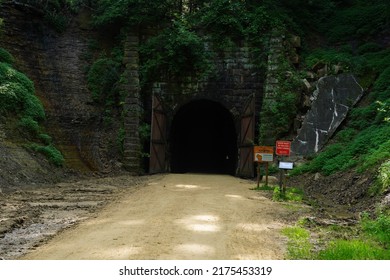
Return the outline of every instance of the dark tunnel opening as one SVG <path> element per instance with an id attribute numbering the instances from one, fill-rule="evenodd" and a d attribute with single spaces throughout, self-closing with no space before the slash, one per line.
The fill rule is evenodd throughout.
<path id="1" fill-rule="evenodd" d="M 233 118 L 230 112 L 219 103 L 207 100 L 195 100 L 181 107 L 174 117 L 172 124 L 170 137 L 171 167 L 171 172 L 176 173 L 185 173 L 187 172 L 196 173 L 235 174 L 237 159 L 237 136 Z"/>

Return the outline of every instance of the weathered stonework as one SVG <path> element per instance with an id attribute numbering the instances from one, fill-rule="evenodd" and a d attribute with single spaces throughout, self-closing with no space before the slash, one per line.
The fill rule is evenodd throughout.
<path id="1" fill-rule="evenodd" d="M 193 100 L 200 99 L 205 99 L 218 102 L 231 112 L 233 116 L 237 121 L 248 98 L 255 94 L 257 108 L 260 109 L 263 93 L 263 76 L 252 62 L 254 60 L 251 56 L 251 47 L 237 47 L 235 51 L 225 52 L 222 56 L 218 57 L 214 63 L 216 66 L 216 73 L 215 77 L 205 81 L 198 81 L 192 82 L 189 78 L 187 83 L 175 83 L 167 81 L 161 81 L 153 85 L 153 92 L 159 94 L 162 98 L 167 106 L 172 109 L 169 113 L 172 119 L 177 110 L 183 105 Z"/>
<path id="2" fill-rule="evenodd" d="M 124 44 L 124 54 L 123 63 L 125 66 L 126 71 L 122 74 L 122 78 L 125 82 L 122 83 L 122 90 L 125 97 L 125 101 L 123 109 L 125 136 L 123 146 L 123 163 L 125 168 L 131 172 L 138 173 L 141 171 L 141 150 L 139 134 L 139 125 L 141 114 L 139 72 L 139 56 L 138 52 L 139 46 L 139 40 L 138 33 L 135 32 L 128 35 Z"/>
<path id="3" fill-rule="evenodd" d="M 122 116 L 117 111 L 110 126 L 104 125 L 104 107 L 93 102 L 91 93 L 87 86 L 87 75 L 85 69 L 88 64 L 84 57 L 89 50 L 89 40 L 97 35 L 77 16 L 71 19 L 68 28 L 61 34 L 45 25 L 41 13 L 10 3 L 1 5 L 0 17 L 4 18 L 6 28 L 0 42 L 0 46 L 8 50 L 16 59 L 15 67 L 34 81 L 37 95 L 44 104 L 47 120 L 44 125 L 56 145 L 64 154 L 67 167 L 77 170 L 90 171 L 109 172 L 123 166 L 134 172 L 140 172 L 141 149 L 138 129 L 141 116 L 149 116 L 151 108 L 150 100 L 140 100 L 138 37 L 129 33 L 124 48 L 124 57 L 123 64 L 125 69 L 122 75 L 122 94 L 124 101 Z M 256 95 L 256 112 L 260 111 L 263 93 L 263 75 L 253 63 L 251 47 L 245 45 L 219 55 L 214 62 L 216 70 L 215 76 L 207 80 L 199 81 L 190 77 L 183 82 L 161 81 L 149 89 L 145 96 L 149 96 L 154 92 L 160 94 L 166 106 L 170 109 L 168 117 L 170 121 L 182 105 L 197 99 L 205 99 L 218 102 L 230 112 L 236 122 L 236 129 L 239 133 L 239 117 L 250 96 Z M 125 130 L 122 156 L 114 146 L 118 141 L 120 128 Z M 139 34 L 139 38 L 143 38 L 143 34 Z"/>
<path id="4" fill-rule="evenodd" d="M 12 3 L 3 3 L 0 11 L 0 15 L 4 20 L 5 27 L 0 40 L 0 46 L 9 51 L 16 59 L 15 67 L 20 71 L 26 74 L 34 83 L 37 95 L 44 105 L 47 119 L 44 125 L 49 133 L 53 138 L 54 143 L 64 154 L 66 166 L 79 171 L 93 171 L 109 172 L 112 168 L 112 149 L 108 143 L 114 142 L 117 134 L 115 125 L 106 129 L 102 124 L 103 109 L 94 104 L 90 92 L 87 87 L 87 79 L 85 70 L 87 63 L 83 58 L 89 48 L 89 40 L 96 35 L 84 24 L 82 16 L 72 18 L 69 26 L 63 33 L 59 33 L 46 26 L 41 14 L 24 6 Z"/>

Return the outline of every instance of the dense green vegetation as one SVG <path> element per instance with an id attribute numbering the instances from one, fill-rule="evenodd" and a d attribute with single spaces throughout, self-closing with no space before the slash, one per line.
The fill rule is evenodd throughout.
<path id="1" fill-rule="evenodd" d="M 60 32 L 64 31 L 69 23 L 70 18 L 69 15 L 73 14 L 78 11 L 81 6 L 87 5 L 89 1 L 79 0 L 18 0 L 17 4 L 21 5 L 25 5 L 33 9 L 38 12 L 43 14 L 44 19 L 51 27 Z"/>
<path id="2" fill-rule="evenodd" d="M 350 1 L 352 3 L 343 5 L 333 13 L 329 17 L 323 24 L 319 24 L 318 28 L 326 34 L 324 38 L 325 43 L 313 50 L 309 48 L 305 50 L 305 63 L 308 68 L 319 62 L 332 66 L 337 65 L 342 66 L 344 70 L 355 74 L 366 91 L 365 101 L 363 105 L 353 109 L 344 127 L 339 131 L 334 139 L 333 144 L 328 146 L 309 163 L 295 170 L 291 174 L 300 174 L 304 172 L 320 172 L 327 175 L 352 168 L 356 168 L 358 172 L 363 172 L 368 169 L 376 168 L 390 158 L 389 148 L 390 144 L 389 106 L 390 102 L 390 52 L 387 47 L 389 42 L 382 42 L 382 34 L 388 34 L 390 17 L 388 5 L 383 1 L 370 1 L 366 2 Z"/>
<path id="3" fill-rule="evenodd" d="M 63 155 L 51 144 L 51 137 L 45 134 L 41 124 L 45 119 L 45 112 L 42 104 L 36 96 L 33 82 L 27 76 L 13 68 L 12 64 L 14 60 L 11 54 L 5 50 L 0 48 L 0 112 L 2 116 L 7 116 L 11 119 L 16 117 L 18 120 L 18 126 L 22 135 L 33 141 L 39 141 L 43 144 L 28 144 L 27 146 L 31 147 L 36 151 L 40 152 L 46 155 L 50 162 L 58 166 L 62 166 L 64 162 Z"/>

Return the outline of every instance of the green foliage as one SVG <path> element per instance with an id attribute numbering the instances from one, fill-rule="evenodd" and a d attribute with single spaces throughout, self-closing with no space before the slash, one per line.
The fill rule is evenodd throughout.
<path id="1" fill-rule="evenodd" d="M 298 75 L 294 74 L 293 66 L 283 56 L 278 63 L 278 72 L 274 74 L 279 83 L 278 88 L 274 90 L 273 99 L 265 100 L 260 115 L 261 122 L 260 123 L 259 143 L 267 144 L 265 139 L 270 138 L 270 131 L 269 127 L 272 127 L 272 139 L 280 139 L 287 135 L 290 130 L 291 125 L 297 113 L 298 107 L 298 103 L 300 99 L 301 81 Z"/>
<path id="2" fill-rule="evenodd" d="M 62 167 L 65 161 L 64 157 L 63 156 L 59 150 L 55 148 L 52 144 L 44 146 L 39 145 L 34 143 L 27 146 L 34 151 L 44 154 L 48 159 L 51 163 L 58 167 Z"/>
<path id="3" fill-rule="evenodd" d="M 78 9 L 81 5 L 86 4 L 91 1 L 85 0 L 33 0 L 18 0 L 19 3 L 23 3 L 35 8 L 43 13 L 44 19 L 52 28 L 59 32 L 63 32 L 66 28 L 69 22 L 69 15 L 78 11 Z"/>
<path id="4" fill-rule="evenodd" d="M 334 65 L 338 64 L 343 66 L 345 70 L 346 69 L 350 68 L 352 63 L 352 59 L 353 57 L 351 53 L 348 48 L 340 49 L 335 49 L 332 48 L 328 49 L 317 49 L 310 52 L 305 59 L 305 64 L 306 62 L 307 67 L 311 68 L 318 63 L 322 63 L 330 65 Z"/>
<path id="5" fill-rule="evenodd" d="M 121 75 L 125 75 L 125 73 L 121 74 L 122 70 L 123 50 L 120 48 L 115 48 L 111 50 L 110 55 L 102 54 L 95 60 L 89 68 L 87 75 L 88 88 L 91 91 L 93 100 L 102 107 L 102 111 L 103 122 L 106 127 L 110 126 L 114 120 L 113 115 L 114 112 L 123 105 L 124 100 L 124 96 L 121 96 L 120 83 Z M 92 47 L 94 52 L 98 53 L 102 51 L 98 44 Z"/>
<path id="6" fill-rule="evenodd" d="M 351 240 L 334 240 L 323 250 L 319 252 L 318 257 L 319 259 L 330 260 L 390 260 L 390 234 L 389 236 L 390 228 L 390 216 L 383 213 L 381 213 L 373 220 L 367 213 L 363 213 L 361 222 L 358 226 L 362 231 L 360 235 Z"/>
<path id="7" fill-rule="evenodd" d="M 383 194 L 387 192 L 390 188 L 390 160 L 389 160 L 385 162 L 379 167 L 376 183 L 372 184 L 369 190 L 369 195 L 374 196 L 378 194 Z M 389 147 L 386 152 L 389 153 Z M 390 157 L 387 153 L 387 158 L 390 158 Z"/>
<path id="8" fill-rule="evenodd" d="M 367 42 L 369 43 L 365 43 L 357 48 L 357 53 L 361 55 L 364 54 L 369 53 L 373 53 L 378 52 L 382 50 L 382 48 L 379 44 L 372 42 Z"/>
<path id="9" fill-rule="evenodd" d="M 282 192 L 280 188 L 276 187 L 275 187 L 273 191 L 273 194 L 272 199 L 275 201 L 279 201 L 286 200 L 286 195 Z"/>
<path id="10" fill-rule="evenodd" d="M 93 100 L 100 103 L 104 103 L 108 99 L 112 100 L 117 93 L 118 93 L 118 89 L 116 88 L 116 84 L 118 81 L 120 76 L 119 72 L 120 68 L 120 64 L 112 59 L 110 58 L 104 57 L 96 60 L 90 68 L 88 75 L 88 86 L 92 93 Z"/>
<path id="11" fill-rule="evenodd" d="M 389 81 L 390 77 L 390 66 L 388 66 L 388 67 L 384 69 L 376 80 L 374 86 L 374 91 L 379 92 L 383 92 L 381 91 L 387 92 L 387 98 L 390 98 L 390 85 Z M 390 55 L 383 60 L 385 60 L 390 63 Z M 376 64 L 376 67 L 381 67 L 381 65 Z M 379 95 L 379 93 L 376 94 Z"/>
<path id="12" fill-rule="evenodd" d="M 366 234 L 378 242 L 384 247 L 390 250 L 390 216 L 380 213 L 376 219 L 370 219 L 368 214 L 363 215 L 361 223 L 362 228 L 365 234 Z M 390 173 L 387 173 L 387 183 L 390 187 L 389 177 Z M 388 172 L 390 171 L 390 164 L 387 164 Z"/>
<path id="13" fill-rule="evenodd" d="M 318 259 L 323 260 L 386 260 L 390 259 L 390 252 L 387 250 L 382 248 L 374 243 L 361 240 L 337 240 L 332 242 L 331 242 L 327 248 L 319 253 Z"/>
<path id="14" fill-rule="evenodd" d="M 7 114 L 17 116 L 20 118 L 18 125 L 22 133 L 27 136 L 40 139 L 47 146 L 41 146 L 37 144 L 31 144 L 29 147 L 33 150 L 45 154 L 51 163 L 57 166 L 62 166 L 64 162 L 64 159 L 62 155 L 51 143 L 51 137 L 45 134 L 38 134 L 43 130 L 38 123 L 45 119 L 45 112 L 42 104 L 36 96 L 33 82 L 22 73 L 16 70 L 6 63 L 0 61 L 0 112 L 5 115 Z M 11 61 L 10 56 L 2 55 L 2 58 L 6 57 L 9 63 Z M 7 52 L 1 52 L 1 54 L 7 54 Z"/>
<path id="15" fill-rule="evenodd" d="M 14 62 L 14 58 L 9 52 L 2 48 L 0 48 L 0 62 L 6 63 L 12 65 Z"/>
<path id="16" fill-rule="evenodd" d="M 44 18 L 50 26 L 54 29 L 59 32 L 64 32 L 68 24 L 67 19 L 63 14 L 56 10 L 46 10 Z"/>
<path id="17" fill-rule="evenodd" d="M 126 134 L 125 128 L 121 127 L 118 132 L 117 138 L 116 140 L 116 144 L 120 153 L 123 155 L 124 149 L 124 142 Z"/>
<path id="18" fill-rule="evenodd" d="M 52 137 L 47 134 L 42 133 L 38 135 L 38 137 L 42 142 L 43 144 L 48 145 L 52 144 Z"/>
<path id="19" fill-rule="evenodd" d="M 217 0 L 215 1 L 211 1 L 205 5 L 203 7 L 197 14 L 198 18 L 197 25 L 201 27 L 209 32 L 214 36 L 216 40 L 225 40 L 225 38 L 231 38 L 235 39 L 242 38 L 245 28 L 245 18 L 246 16 L 244 3 L 240 1 Z"/>
<path id="20" fill-rule="evenodd" d="M 261 185 L 258 187 L 253 188 L 250 190 L 263 191 L 271 191 L 273 192 L 275 188 L 274 186 L 266 185 Z"/>
<path id="21" fill-rule="evenodd" d="M 359 168 L 358 169 L 359 172 L 363 172 L 363 171 L 376 166 L 384 161 L 388 159 L 390 159 L 390 140 L 384 140 L 384 142 L 379 144 L 375 147 L 371 149 L 369 149 L 369 151 L 366 155 L 362 156 L 362 162 L 363 162 Z"/>
<path id="22" fill-rule="evenodd" d="M 320 245 L 323 241 L 322 238 L 331 239 L 325 242 L 325 246 L 319 250 L 314 251 L 314 248 L 310 241 L 310 232 L 304 228 L 306 226 L 311 227 L 314 225 L 300 222 L 301 226 L 292 227 L 283 229 L 281 233 L 289 238 L 287 246 L 288 258 L 295 259 L 344 260 L 390 260 L 390 235 L 388 234 L 390 230 L 390 215 L 381 212 L 376 218 L 370 218 L 369 214 L 363 213 L 360 223 L 353 228 L 338 226 L 334 226 L 323 228 L 313 228 L 320 232 L 316 236 L 321 236 L 320 242 L 315 242 Z M 351 235 L 351 229 L 353 234 L 352 240 L 347 238 Z M 337 236 L 335 239 L 335 232 L 339 233 Z"/>
<path id="23" fill-rule="evenodd" d="M 34 136 L 38 134 L 40 130 L 40 127 L 37 121 L 33 120 L 32 118 L 28 116 L 29 117 L 23 117 L 19 122 L 19 126 L 23 131 L 27 131 L 29 133 Z"/>
<path id="24" fill-rule="evenodd" d="M 312 254 L 311 252 L 313 248 L 312 244 L 310 242 L 310 233 L 305 229 L 301 227 L 295 227 L 290 227 L 282 229 L 282 234 L 289 238 L 287 246 L 288 258 L 291 259 L 301 259 L 299 260 L 307 259 L 312 259 Z"/>
<path id="25" fill-rule="evenodd" d="M 386 125 L 380 125 L 378 126 L 372 126 L 359 133 L 352 140 L 348 137 L 343 139 L 344 135 L 349 135 L 354 131 L 350 129 L 342 134 L 339 138 L 340 143 L 333 144 L 327 147 L 309 163 L 299 167 L 292 171 L 292 175 L 297 175 L 306 172 L 321 172 L 326 175 L 329 175 L 339 171 L 343 171 L 355 166 L 359 166 L 358 170 L 362 172 L 382 162 L 389 157 L 389 152 L 390 126 Z"/>
<path id="26" fill-rule="evenodd" d="M 139 129 L 140 141 L 142 142 L 146 141 L 150 139 L 151 131 L 151 127 L 150 125 L 146 123 L 142 123 L 141 125 L 140 123 Z"/>
<path id="27" fill-rule="evenodd" d="M 369 102 L 367 106 L 352 109 L 349 118 L 348 126 L 337 134 L 335 138 L 336 143 L 326 148 L 309 164 L 298 168 L 291 173 L 296 175 L 305 172 L 321 172 L 327 175 L 357 166 L 357 171 L 362 172 L 377 165 L 390 158 L 390 144 L 388 140 L 390 137 L 390 128 L 387 122 L 390 117 L 390 111 L 389 107 L 390 101 L 390 54 L 389 50 L 381 50 L 377 48 L 372 44 L 367 44 L 360 49 L 365 65 L 363 75 L 377 76 L 372 86 L 372 91 L 368 97 Z M 353 55 L 350 59 L 358 61 Z M 351 67 L 355 69 L 354 64 L 350 63 Z"/>
<path id="28" fill-rule="evenodd" d="M 301 201 L 303 200 L 304 194 L 302 190 L 298 188 L 290 187 L 291 188 L 287 188 L 286 193 L 286 197 L 288 201 L 302 202 Z"/>
<path id="29" fill-rule="evenodd" d="M 334 9 L 334 13 L 328 18 L 322 26 L 323 31 L 326 32 L 327 37 L 333 42 L 337 42 L 354 39 L 364 39 L 375 34 L 378 34 L 389 26 L 390 11 L 387 0 L 372 0 L 363 2 L 358 0 L 354 1 L 350 1 L 344 8 L 341 0 L 338 4 L 338 8 Z"/>
<path id="30" fill-rule="evenodd" d="M 24 117 L 30 117 L 37 121 L 42 121 L 45 117 L 44 109 L 38 98 L 34 94 L 35 90 L 32 81 L 23 74 L 14 69 L 9 65 L 5 63 L 0 63 L 0 112 L 7 113 L 12 113 L 20 115 Z"/>
<path id="31" fill-rule="evenodd" d="M 184 76 L 189 75 L 193 77 L 201 79 L 208 76 L 214 71 L 210 59 L 210 53 L 204 50 L 204 41 L 196 33 L 188 28 L 185 23 L 179 20 L 174 22 L 170 28 L 165 29 L 156 36 L 149 39 L 146 43 L 141 46 L 140 53 L 142 61 L 140 70 L 143 83 L 156 80 L 157 77 L 164 77 L 169 79 L 174 78 L 179 79 Z"/>
<path id="32" fill-rule="evenodd" d="M 387 191 L 390 187 L 390 161 L 386 161 L 388 162 L 383 163 L 379 169 L 379 177 L 378 175 L 379 180 L 382 185 L 382 189 L 383 191 Z M 388 151 L 390 150 L 389 148 Z"/>
<path id="33" fill-rule="evenodd" d="M 356 136 L 358 133 L 358 131 L 356 129 L 352 128 L 347 128 L 342 130 L 338 133 L 337 133 L 336 137 L 335 137 L 338 142 L 346 143 L 353 140 Z"/>
<path id="34" fill-rule="evenodd" d="M 299 189 L 295 188 L 286 188 L 286 190 L 284 194 L 281 190 L 280 187 L 275 187 L 273 190 L 273 195 L 272 199 L 275 201 L 293 201 L 298 202 L 302 201 L 303 197 L 303 191 Z"/>
<path id="35" fill-rule="evenodd" d="M 162 22 L 166 22 L 168 18 L 170 18 L 175 11 L 175 1 L 171 0 L 154 1 L 140 0 L 124 0 L 120 1 L 102 0 L 96 0 L 96 10 L 94 20 L 94 24 L 100 27 L 110 25 L 116 25 L 118 24 L 123 26 L 130 25 L 136 26 L 139 25 L 143 25 L 158 24 Z"/>

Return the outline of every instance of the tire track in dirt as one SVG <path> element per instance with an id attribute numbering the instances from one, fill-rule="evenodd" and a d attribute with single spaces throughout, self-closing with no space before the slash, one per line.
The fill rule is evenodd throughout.
<path id="1" fill-rule="evenodd" d="M 95 216 L 56 236 L 46 244 L 25 255 L 22 259 L 219 259 L 283 259 L 287 240 L 280 235 L 280 230 L 298 217 L 299 208 L 283 207 L 283 204 L 274 202 L 262 196 L 260 192 L 249 190 L 254 187 L 254 182 L 223 175 L 183 174 L 169 174 L 161 178 L 156 178 L 143 187 L 129 193 L 123 192 L 120 198 L 106 207 Z"/>

